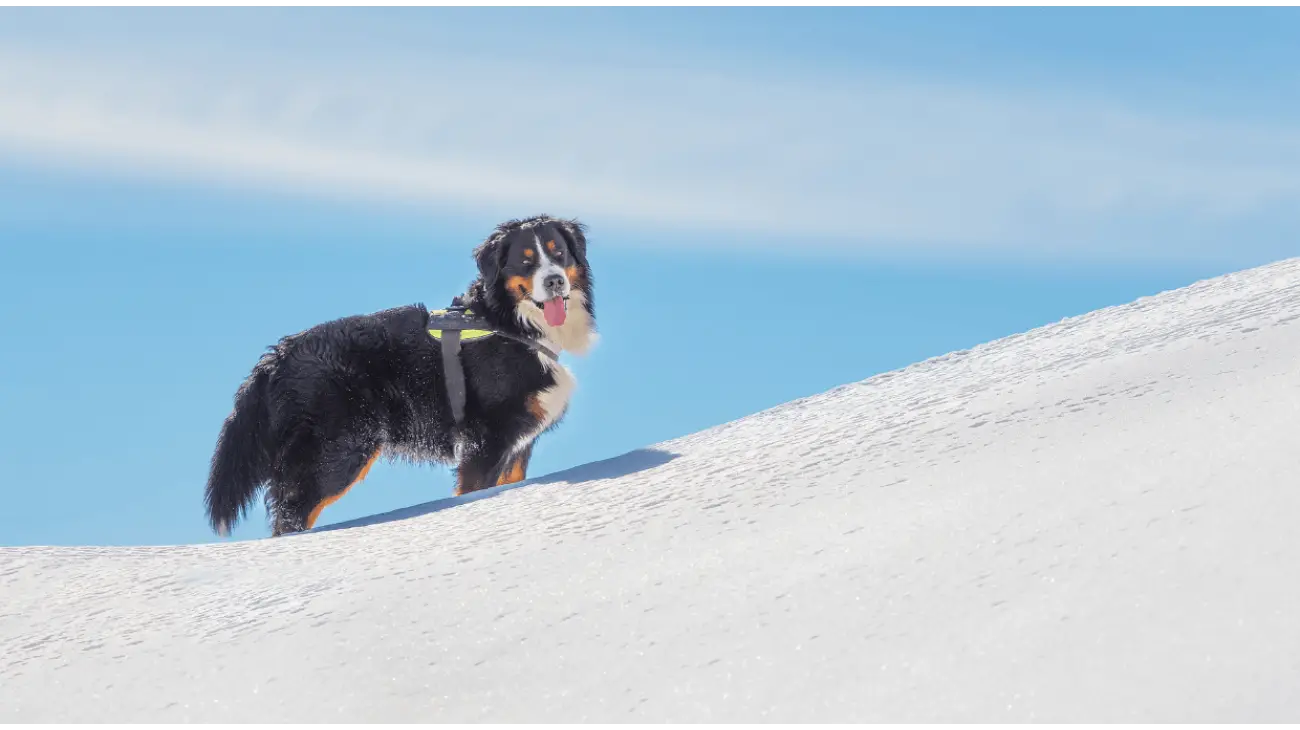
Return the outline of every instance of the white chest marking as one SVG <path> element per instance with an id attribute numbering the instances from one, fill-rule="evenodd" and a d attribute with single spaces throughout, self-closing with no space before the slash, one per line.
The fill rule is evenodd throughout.
<path id="1" fill-rule="evenodd" d="M 565 414 L 572 395 L 576 388 L 576 380 L 570 371 L 560 363 L 551 363 L 550 373 L 556 381 L 554 385 L 539 392 L 534 397 L 537 408 L 542 416 L 541 421 L 537 427 L 520 438 L 513 451 L 520 451 L 549 428 Z"/>

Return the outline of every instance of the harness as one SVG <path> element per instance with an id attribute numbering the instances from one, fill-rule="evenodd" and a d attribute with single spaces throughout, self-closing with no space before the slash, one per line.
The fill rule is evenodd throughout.
<path id="1" fill-rule="evenodd" d="M 457 296 L 446 310 L 430 310 L 427 327 L 430 335 L 440 341 L 445 384 L 454 420 L 457 425 L 463 422 L 466 399 L 465 375 L 460 357 L 461 341 L 472 341 L 494 336 L 503 337 L 523 344 L 533 350 L 541 353 L 558 362 L 559 354 L 536 340 L 493 329 L 488 321 L 472 312 L 461 303 L 461 298 Z"/>

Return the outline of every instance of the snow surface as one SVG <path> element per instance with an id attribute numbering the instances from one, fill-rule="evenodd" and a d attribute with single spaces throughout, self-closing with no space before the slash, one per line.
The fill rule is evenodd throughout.
<path id="1" fill-rule="evenodd" d="M 215 545 L 142 548 L 13 548 L 0 551 L 0 721 L 598 721 L 1008 721 L 1300 721 L 1300 277 L 1299 259 L 1208 281 L 922 363 L 624 456 L 468 499 L 448 500 L 295 537 Z"/>

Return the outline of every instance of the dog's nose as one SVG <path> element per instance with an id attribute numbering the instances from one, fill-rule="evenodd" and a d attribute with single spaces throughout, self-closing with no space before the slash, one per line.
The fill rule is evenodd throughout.
<path id="1" fill-rule="evenodd" d="M 564 287 L 565 280 L 563 276 L 559 274 L 551 274 L 546 276 L 543 283 L 546 291 L 550 294 L 554 296 L 562 295 Z"/>

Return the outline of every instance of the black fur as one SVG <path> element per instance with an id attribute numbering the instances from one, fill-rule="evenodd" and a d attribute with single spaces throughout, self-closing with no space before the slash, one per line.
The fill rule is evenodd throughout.
<path id="1" fill-rule="evenodd" d="M 419 304 L 329 321 L 282 339 L 265 353 L 240 388 L 219 436 L 206 489 L 207 514 L 214 530 L 223 535 L 243 516 L 263 485 L 275 535 L 308 529 L 313 509 L 349 488 L 374 455 L 456 465 L 459 494 L 491 487 L 516 463 L 525 471 L 540 424 L 535 395 L 557 384 L 556 376 L 527 345 L 501 337 L 467 341 L 462 346 L 467 395 L 464 423 L 456 430 L 444 386 L 439 342 L 427 333 L 428 309 Z M 556 240 L 578 275 L 568 277 L 571 289 L 585 298 L 590 330 L 596 325 L 584 227 L 576 221 L 540 216 L 503 223 L 473 252 L 480 274 L 465 293 L 464 303 L 500 330 L 527 337 L 539 337 L 539 329 L 522 320 L 516 310 L 534 305 L 521 299 L 527 292 L 507 289 L 508 277 L 528 275 L 515 254 L 538 234 Z M 563 417 L 552 413 L 551 429 Z"/>

